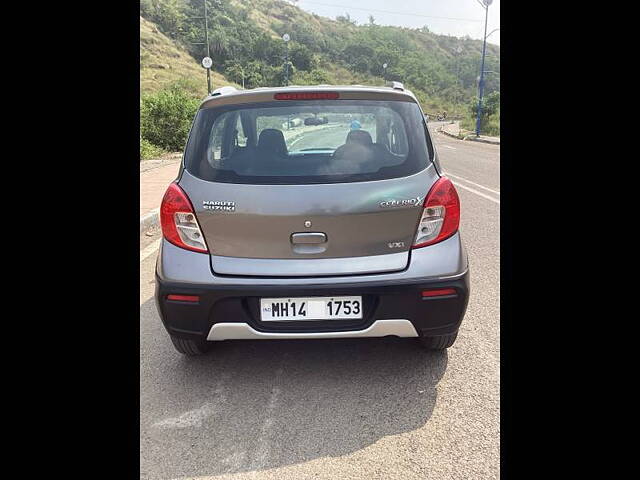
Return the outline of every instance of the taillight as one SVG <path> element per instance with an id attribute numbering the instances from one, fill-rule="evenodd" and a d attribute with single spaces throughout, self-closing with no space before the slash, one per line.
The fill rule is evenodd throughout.
<path id="1" fill-rule="evenodd" d="M 160 218 L 163 235 L 166 240 L 179 247 L 198 252 L 208 253 L 208 249 L 201 231 L 196 219 L 194 210 L 186 194 L 176 183 L 172 183 L 168 188 L 162 200 L 160 211 Z"/>
<path id="2" fill-rule="evenodd" d="M 425 199 L 421 218 L 418 227 L 414 243 L 412 248 L 419 248 L 439 242 L 448 238 L 457 232 L 459 226 L 460 212 L 460 205 L 457 193 L 453 185 L 449 179 L 442 177 L 434 184 Z"/>

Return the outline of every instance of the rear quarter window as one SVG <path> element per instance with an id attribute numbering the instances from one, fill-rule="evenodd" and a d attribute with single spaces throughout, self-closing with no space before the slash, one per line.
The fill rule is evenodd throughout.
<path id="1" fill-rule="evenodd" d="M 432 157 L 422 114 L 417 104 L 403 101 L 341 100 L 315 100 L 311 101 L 280 101 L 202 109 L 196 115 L 185 153 L 186 169 L 196 177 L 209 181 L 233 183 L 273 184 L 331 183 L 379 180 L 411 175 L 425 169 Z"/>

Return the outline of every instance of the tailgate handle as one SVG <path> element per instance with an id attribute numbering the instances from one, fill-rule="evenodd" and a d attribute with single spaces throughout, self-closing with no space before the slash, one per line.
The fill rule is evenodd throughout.
<path id="1" fill-rule="evenodd" d="M 291 236 L 291 243 L 296 244 L 318 244 L 327 242 L 327 237 L 325 233 L 317 232 L 305 232 L 303 233 L 293 233 Z"/>

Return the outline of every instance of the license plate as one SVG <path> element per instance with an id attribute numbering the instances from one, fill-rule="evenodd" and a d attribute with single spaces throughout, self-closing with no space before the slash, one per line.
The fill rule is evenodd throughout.
<path id="1" fill-rule="evenodd" d="M 283 321 L 357 319 L 362 319 L 362 296 L 339 296 L 336 297 L 267 298 L 261 298 L 261 321 Z"/>

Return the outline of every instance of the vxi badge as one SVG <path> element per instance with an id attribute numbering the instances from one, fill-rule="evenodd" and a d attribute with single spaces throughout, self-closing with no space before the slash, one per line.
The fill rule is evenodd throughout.
<path id="1" fill-rule="evenodd" d="M 203 208 L 206 210 L 216 211 L 220 211 L 235 212 L 235 202 L 231 201 L 203 201 Z"/>
<path id="2" fill-rule="evenodd" d="M 395 200 L 389 200 L 380 202 L 379 206 L 382 208 L 400 207 L 421 205 L 423 198 L 419 196 L 413 199 Z"/>

